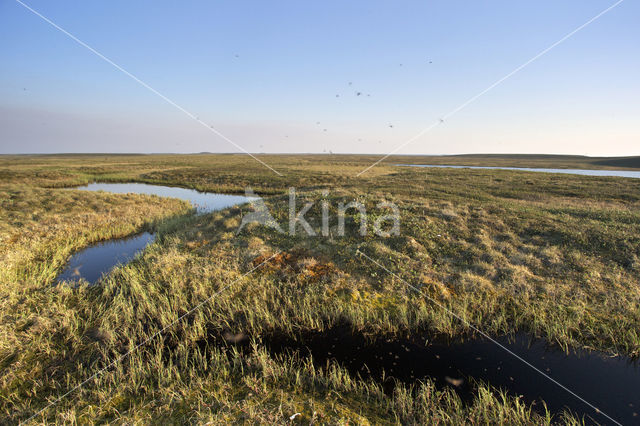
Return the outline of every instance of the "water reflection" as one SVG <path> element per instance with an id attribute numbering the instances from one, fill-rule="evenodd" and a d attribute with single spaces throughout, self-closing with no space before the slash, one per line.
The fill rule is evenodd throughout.
<path id="1" fill-rule="evenodd" d="M 322 332 L 310 332 L 295 340 L 283 335 L 263 336 L 266 345 L 274 354 L 293 351 L 312 356 L 317 366 L 324 367 L 331 360 L 339 363 L 352 373 L 380 381 L 388 392 L 392 391 L 396 380 L 408 384 L 413 384 L 425 378 L 431 378 L 439 388 L 448 387 L 453 389 L 468 403 L 477 395 L 475 390 L 477 381 L 505 390 L 512 396 L 519 396 L 537 411 L 543 412 L 542 400 L 553 414 L 566 409 L 584 418 L 587 424 L 613 424 L 610 420 L 545 376 L 541 372 L 547 375 L 618 421 L 627 424 L 640 424 L 640 369 L 636 362 L 623 357 L 607 357 L 600 353 L 574 349 L 569 355 L 521 332 L 511 338 L 504 336 L 495 339 L 514 354 L 509 353 L 491 341 L 482 338 L 451 342 L 432 336 L 429 340 L 400 338 L 371 340 L 363 335 L 353 332 L 350 327 L 338 326 Z M 517 353 L 529 366 L 512 355 Z"/>
<path id="2" fill-rule="evenodd" d="M 144 247 L 153 241 L 154 237 L 151 233 L 146 232 L 139 235 L 123 239 L 112 240 L 98 243 L 77 253 L 72 257 L 64 271 L 58 277 L 58 281 L 75 281 L 83 279 L 93 284 L 99 280 L 103 274 L 108 272 L 117 265 L 126 263 L 135 257 L 137 253 L 141 252 Z"/>
<path id="3" fill-rule="evenodd" d="M 83 279 L 93 284 L 117 265 L 127 263 L 153 241 L 154 235 L 146 232 L 139 235 L 123 239 L 118 239 L 97 243 L 73 255 L 66 268 L 58 277 L 58 281 L 75 281 Z M 91 191 L 104 191 L 123 194 L 129 193 L 153 195 L 176 198 L 189 201 L 200 214 L 206 213 L 249 202 L 254 197 L 201 192 L 191 189 L 136 183 L 93 183 L 76 189 Z"/>
<path id="4" fill-rule="evenodd" d="M 92 183 L 86 186 L 75 188 L 79 190 L 96 191 L 103 191 L 122 194 L 131 193 L 139 194 L 156 195 L 162 197 L 168 197 L 181 199 L 189 202 L 196 208 L 199 213 L 205 213 L 226 208 L 251 201 L 254 198 L 245 196 L 203 192 L 200 192 L 192 189 L 137 183 Z"/>

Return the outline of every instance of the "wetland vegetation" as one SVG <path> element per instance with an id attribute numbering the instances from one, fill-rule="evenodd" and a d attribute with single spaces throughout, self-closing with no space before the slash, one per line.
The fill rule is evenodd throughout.
<path id="1" fill-rule="evenodd" d="M 312 336 L 334 336 L 336 329 L 374 351 L 378 342 L 417 342 L 427 348 L 445 339 L 465 343 L 480 338 L 469 324 L 503 340 L 526 334 L 567 353 L 586 350 L 631 359 L 640 356 L 640 179 L 562 175 L 505 170 L 394 167 L 398 163 L 437 164 L 432 157 L 395 157 L 356 178 L 356 174 L 377 159 L 372 156 L 322 155 L 266 155 L 260 157 L 283 174 L 279 176 L 243 155 L 59 155 L 0 157 L 0 396 L 0 416 L 7 422 L 134 422 L 169 421 L 210 422 L 445 423 L 503 423 L 519 424 L 609 422 L 588 407 L 571 411 L 554 406 L 552 410 L 483 380 L 460 387 L 457 376 L 443 381 L 429 374 L 414 378 L 395 377 L 386 359 L 376 374 L 363 374 L 323 352 L 276 350 L 275 346 L 304 347 Z M 299 209 L 307 200 L 314 203 L 306 216 L 312 227 L 321 228 L 321 199 L 334 211 L 339 202 L 359 201 L 370 207 L 383 200 L 394 202 L 401 210 L 401 234 L 385 238 L 371 232 L 361 237 L 357 210 L 348 210 L 346 236 L 291 236 L 254 224 L 237 233 L 242 217 L 251 210 L 245 204 L 199 215 L 185 201 L 148 195 L 80 191 L 69 188 L 94 182 L 137 182 L 240 195 L 249 187 L 263 198 L 275 220 L 285 225 L 289 217 L 287 188 L 295 186 Z M 151 230 L 157 237 L 136 259 L 111 271 L 96 285 L 53 285 L 72 253 L 98 242 Z M 473 157 L 471 165 L 555 167 L 624 167 L 632 158 L 604 165 L 587 158 L 547 157 L 542 159 Z M 615 418 L 633 419 L 640 409 L 638 401 L 617 413 L 605 412 Z M 338 227 L 332 210 L 330 229 Z M 372 222 L 380 212 L 370 209 Z"/>

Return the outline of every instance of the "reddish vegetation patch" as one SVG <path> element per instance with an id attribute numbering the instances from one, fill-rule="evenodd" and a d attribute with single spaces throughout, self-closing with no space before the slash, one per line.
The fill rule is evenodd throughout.
<path id="1" fill-rule="evenodd" d="M 298 256 L 290 253 L 282 252 L 275 255 L 270 255 L 266 254 L 260 255 L 253 260 L 253 266 L 256 267 L 260 265 L 264 268 L 265 267 L 274 270 L 280 270 L 287 267 L 292 268 L 297 262 Z"/>
<path id="2" fill-rule="evenodd" d="M 261 265 L 261 268 L 276 272 L 276 271 L 289 276 L 295 276 L 300 279 L 306 280 L 315 281 L 327 276 L 333 272 L 337 272 L 337 269 L 332 262 L 320 262 L 302 252 L 282 252 L 274 256 L 272 255 L 264 254 L 257 257 L 252 261 L 254 267 Z"/>
<path id="3" fill-rule="evenodd" d="M 328 262 L 330 263 L 319 263 L 312 265 L 306 267 L 301 273 L 306 278 L 312 281 L 318 280 L 325 276 L 327 276 L 336 269 L 334 263 Z"/>

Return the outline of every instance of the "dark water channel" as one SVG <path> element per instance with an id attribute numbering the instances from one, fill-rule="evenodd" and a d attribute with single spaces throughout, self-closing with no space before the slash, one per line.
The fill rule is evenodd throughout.
<path id="1" fill-rule="evenodd" d="M 427 342 L 406 339 L 372 340 L 353 333 L 346 327 L 338 327 L 322 333 L 308 334 L 297 340 L 280 337 L 264 338 L 265 344 L 273 353 L 297 352 L 303 355 L 312 355 L 317 366 L 324 366 L 329 360 L 337 362 L 352 373 L 382 381 L 386 390 L 391 390 L 397 381 L 409 384 L 428 377 L 434 380 L 437 387 L 452 387 L 467 403 L 473 398 L 475 383 L 479 381 L 507 391 L 512 396 L 521 396 L 523 401 L 534 405 L 535 410 L 544 412 L 542 400 L 555 415 L 566 409 L 585 419 L 586 424 L 616 424 L 555 383 L 489 340 L 479 338 L 469 339 L 463 342 L 447 342 L 443 338 Z M 640 368 L 637 362 L 621 357 L 607 357 L 596 352 L 574 351 L 568 355 L 558 348 L 548 346 L 544 341 L 532 339 L 523 333 L 510 337 L 500 337 L 495 340 L 621 424 L 640 424 Z"/>

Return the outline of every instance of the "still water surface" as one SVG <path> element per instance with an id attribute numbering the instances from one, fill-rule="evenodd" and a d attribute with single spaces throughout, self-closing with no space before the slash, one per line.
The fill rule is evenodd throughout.
<path id="1" fill-rule="evenodd" d="M 153 234 L 146 232 L 139 235 L 122 239 L 117 239 L 101 242 L 91 246 L 73 255 L 65 269 L 58 277 L 58 281 L 75 281 L 83 279 L 93 284 L 117 265 L 127 263 L 155 239 Z M 255 198 L 243 196 L 201 192 L 191 189 L 135 183 L 93 183 L 76 189 L 80 190 L 95 191 L 103 191 L 122 194 L 129 193 L 153 195 L 176 198 L 189 201 L 200 214 L 206 213 L 249 202 Z"/>
<path id="2" fill-rule="evenodd" d="M 475 338 L 459 342 L 448 342 L 440 339 L 414 340 L 398 337 L 373 341 L 360 334 L 354 334 L 349 327 L 335 327 L 324 332 L 308 333 L 296 342 L 286 337 L 265 338 L 267 347 L 274 353 L 293 351 L 312 356 L 315 364 L 322 368 L 330 361 L 337 362 L 354 374 L 358 374 L 381 383 L 389 393 L 397 380 L 406 384 L 415 384 L 427 378 L 432 379 L 438 388 L 450 387 L 469 404 L 475 395 L 476 381 L 507 391 L 510 396 L 520 396 L 525 403 L 533 405 L 534 410 L 544 413 L 542 400 L 554 415 L 566 409 L 585 419 L 586 424 L 616 424 L 592 408 L 591 404 L 618 422 L 625 424 L 640 424 L 640 369 L 637 362 L 623 357 L 609 357 L 597 352 L 573 349 L 569 355 L 539 339 L 533 339 L 523 332 L 511 338 L 504 336 L 495 339 L 503 348 L 485 338 Z"/>
<path id="3" fill-rule="evenodd" d="M 199 213 L 205 213 L 226 208 L 251 201 L 253 197 L 215 193 L 201 192 L 193 189 L 136 183 L 92 183 L 86 186 L 75 188 L 79 190 L 96 191 L 103 191 L 122 194 L 131 193 L 139 194 L 156 195 L 162 197 L 167 197 L 176 198 L 188 201 L 196 208 Z"/>
<path id="4" fill-rule="evenodd" d="M 154 240 L 154 236 L 146 231 L 145 233 L 131 237 L 106 241 L 95 244 L 73 255 L 66 268 L 58 277 L 58 281 L 76 281 L 82 278 L 92 284 L 96 282 L 101 278 L 103 274 L 109 271 L 115 266 L 119 264 L 124 264 L 130 261 L 150 243 Z"/>
<path id="5" fill-rule="evenodd" d="M 404 164 L 399 164 L 396 166 L 411 167 L 434 168 L 457 168 L 480 169 L 512 170 L 519 171 L 540 172 L 549 173 L 572 174 L 591 176 L 610 176 L 617 177 L 640 178 L 640 171 L 608 170 L 567 169 L 534 168 L 502 167 L 480 166 L 441 165 Z"/>

